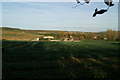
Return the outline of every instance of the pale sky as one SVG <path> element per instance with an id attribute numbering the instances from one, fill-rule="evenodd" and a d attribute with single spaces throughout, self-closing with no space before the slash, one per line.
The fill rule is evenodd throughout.
<path id="1" fill-rule="evenodd" d="M 77 0 L 0 0 L 3 2 L 75 2 Z M 90 2 L 103 2 L 105 0 L 90 0 Z M 117 2 L 120 0 L 113 0 L 111 1 Z M 85 1 L 83 0 L 78 0 L 81 1 Z"/>
<path id="2" fill-rule="evenodd" d="M 1 26 L 7 26 L 15 28 L 27 29 L 42 30 L 58 30 L 67 31 L 65 30 L 72 31 L 79 31 L 92 32 L 105 31 L 108 29 L 118 30 L 118 3 L 116 2 L 114 2 L 115 5 L 109 9 L 109 11 L 101 15 L 97 15 L 94 19 L 92 16 L 96 8 L 101 9 L 105 9 L 108 7 L 102 2 L 92 2 L 88 4 L 83 5 L 76 8 L 71 8 L 76 5 L 76 2 L 2 2 L 2 4 L 0 2 L 0 5 L 2 5 L 2 24 Z"/>

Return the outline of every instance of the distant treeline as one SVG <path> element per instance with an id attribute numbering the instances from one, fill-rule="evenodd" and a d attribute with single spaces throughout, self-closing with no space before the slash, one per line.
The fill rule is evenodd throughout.
<path id="1" fill-rule="evenodd" d="M 48 36 L 53 36 L 55 39 L 60 40 L 67 38 L 70 39 L 72 36 L 72 39 L 77 40 L 87 39 L 96 40 L 100 40 L 115 41 L 120 41 L 120 31 L 115 31 L 110 29 L 106 31 L 102 32 L 87 32 L 71 31 L 62 31 L 46 30 L 26 30 L 15 28 L 1 27 L 0 30 L 2 31 L 2 35 L 3 39 L 12 40 L 10 39 L 16 40 L 16 39 L 20 40 L 24 40 L 22 39 L 29 41 L 27 40 L 31 40 L 39 37 Z M 21 36 L 16 36 L 16 35 L 20 35 Z"/>
<path id="2" fill-rule="evenodd" d="M 54 36 L 56 39 L 66 38 L 70 38 L 72 36 L 74 39 L 75 40 L 90 39 L 93 40 L 103 40 L 114 41 L 112 40 L 116 41 L 120 41 L 120 31 L 108 30 L 104 32 L 61 32 L 57 33 L 59 32 L 55 33 L 57 32 L 47 34 L 50 35 Z"/>

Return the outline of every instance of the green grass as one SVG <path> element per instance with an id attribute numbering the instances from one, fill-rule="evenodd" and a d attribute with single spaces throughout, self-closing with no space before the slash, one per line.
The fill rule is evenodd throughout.
<path id="1" fill-rule="evenodd" d="M 3 46 L 3 55 L 2 53 L 3 61 L 3 78 L 110 78 L 115 80 L 120 78 L 119 77 L 118 75 L 120 71 L 120 67 L 119 63 L 120 61 L 118 56 L 120 55 L 119 50 L 120 44 L 116 42 L 99 41 L 91 40 L 82 40 L 84 41 L 76 42 L 52 42 L 46 41 L 34 42 L 24 41 L 4 41 L 2 42 Z"/>

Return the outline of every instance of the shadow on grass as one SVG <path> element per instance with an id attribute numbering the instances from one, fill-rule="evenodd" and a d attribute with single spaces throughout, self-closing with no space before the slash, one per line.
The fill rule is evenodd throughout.
<path id="1" fill-rule="evenodd" d="M 118 45 L 108 44 L 104 44 L 104 42 L 96 42 L 94 44 L 90 42 L 84 43 L 86 42 L 73 43 L 75 42 L 43 42 L 31 42 L 25 41 L 27 42 L 17 41 L 3 41 L 3 50 L 4 48 L 3 55 L 3 78 L 110 78 L 117 79 L 119 78 L 118 73 L 120 72 L 120 68 L 118 64 L 119 61 L 118 56 L 119 53 L 117 48 L 116 46 Z"/>

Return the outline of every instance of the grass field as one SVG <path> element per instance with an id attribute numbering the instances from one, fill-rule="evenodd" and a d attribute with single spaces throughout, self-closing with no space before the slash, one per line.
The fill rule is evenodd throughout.
<path id="1" fill-rule="evenodd" d="M 120 62 L 118 55 L 119 56 L 120 55 L 119 51 L 120 43 L 114 42 L 109 42 L 105 41 L 85 40 L 78 42 L 65 42 L 59 41 L 61 42 L 37 41 L 39 42 L 31 41 L 7 41 L 5 40 L 2 42 L 3 46 L 3 55 L 2 53 L 3 61 L 3 65 L 2 63 L 3 69 L 3 79 L 6 78 L 108 78 L 112 80 L 116 80 L 119 79 L 120 67 L 119 61 Z"/>

